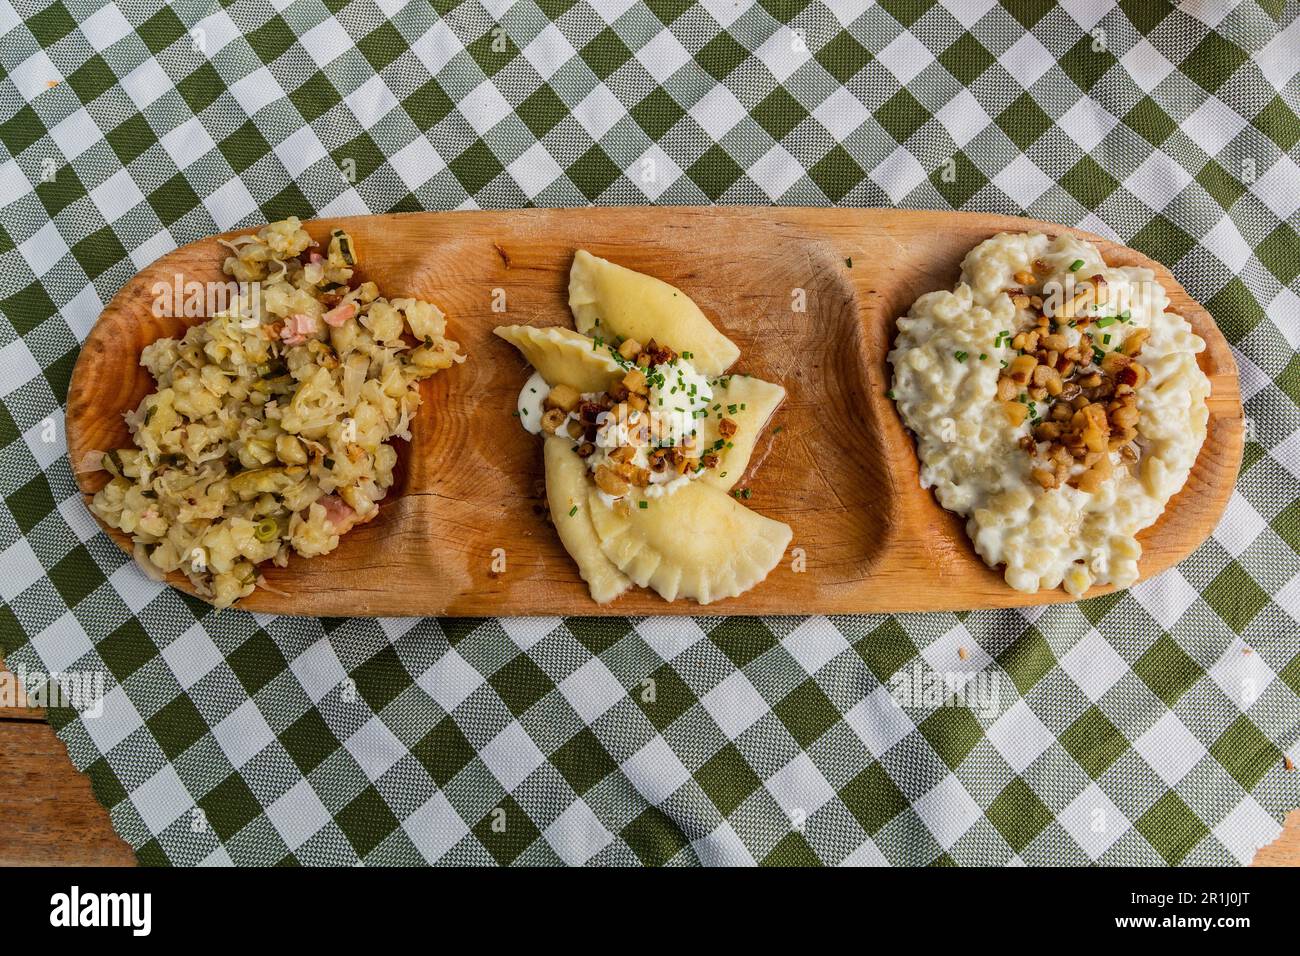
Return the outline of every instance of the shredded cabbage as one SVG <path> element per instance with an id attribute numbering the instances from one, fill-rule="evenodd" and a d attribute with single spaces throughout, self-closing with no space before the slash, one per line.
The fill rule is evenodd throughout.
<path id="1" fill-rule="evenodd" d="M 373 517 L 392 482 L 397 452 L 387 443 L 394 437 L 409 437 L 409 424 L 420 404 L 419 381 L 464 360 L 456 342 L 446 338 L 444 314 L 432 304 L 408 298 L 386 300 L 373 282 L 355 283 L 356 242 L 337 229 L 322 252 L 294 216 L 228 242 L 223 272 L 247 287 L 226 310 L 189 329 L 181 339 L 161 339 L 144 348 L 141 360 L 158 385 L 126 418 L 136 448 L 106 452 L 98 463 L 114 476 L 90 505 L 105 522 L 133 536 L 135 557 L 152 577 L 183 570 L 200 595 L 222 608 L 251 593 L 262 580 L 256 566 L 267 560 L 284 567 L 291 552 L 309 557 L 330 552 L 350 528 Z M 325 313 L 352 302 L 356 314 L 335 325 Z"/>

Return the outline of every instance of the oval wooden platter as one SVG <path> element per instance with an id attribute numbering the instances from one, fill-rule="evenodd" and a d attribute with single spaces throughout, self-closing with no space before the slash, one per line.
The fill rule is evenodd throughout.
<path id="1" fill-rule="evenodd" d="M 1063 226 L 998 215 L 867 209 L 659 207 L 402 214 L 314 221 L 307 228 L 318 240 L 339 226 L 355 236 L 364 273 L 388 295 L 429 299 L 449 314 L 449 331 L 470 359 L 427 382 L 410 444 L 401 443 L 397 479 L 377 519 L 349 533 L 331 555 L 262 568 L 273 590 L 260 589 L 238 606 L 260 612 L 317 615 L 792 614 L 973 609 L 1044 604 L 1072 599 L 1061 589 L 1030 595 L 1013 590 L 976 555 L 959 520 L 920 487 L 914 444 L 886 395 L 891 375 L 886 359 L 897 319 L 921 293 L 954 285 L 967 250 L 1002 230 L 1072 233 L 1098 243 L 1109 264 L 1149 266 L 1208 347 L 1200 360 L 1212 383 L 1208 436 L 1189 481 L 1158 522 L 1141 534 L 1143 578 L 1162 571 L 1194 550 L 1214 528 L 1234 487 L 1243 448 L 1243 415 L 1232 351 L 1206 311 L 1181 288 L 1163 266 L 1124 246 Z M 541 443 L 511 415 L 527 372 L 516 350 L 490 333 L 500 323 L 573 326 L 566 299 L 569 265 L 579 247 L 684 289 L 743 352 L 734 369 L 785 384 L 789 394 L 756 448 L 750 471 L 738 487 L 751 488 L 750 507 L 793 526 L 792 548 L 766 581 L 739 597 L 703 607 L 636 588 L 606 607 L 595 605 L 545 516 Z M 138 361 L 142 347 L 159 337 L 183 333 L 187 320 L 153 315 L 154 286 L 182 281 L 220 281 L 223 250 L 214 237 L 179 248 L 144 269 L 108 305 L 84 344 L 71 381 L 66 418 L 70 460 L 77 464 L 88 451 L 131 446 L 121 413 L 135 407 L 153 383 Z M 87 500 L 108 478 L 102 471 L 77 474 Z M 186 578 L 173 573 L 169 582 L 191 591 Z"/>

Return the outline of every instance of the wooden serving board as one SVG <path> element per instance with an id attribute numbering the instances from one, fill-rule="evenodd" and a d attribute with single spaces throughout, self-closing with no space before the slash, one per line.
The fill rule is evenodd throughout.
<path id="1" fill-rule="evenodd" d="M 1000 231 L 1070 232 L 1097 243 L 1109 264 L 1149 266 L 1207 345 L 1200 362 L 1212 383 L 1208 437 L 1187 485 L 1142 539 L 1142 576 L 1159 573 L 1194 550 L 1214 528 L 1234 487 L 1243 448 L 1243 417 L 1234 358 L 1212 319 L 1159 264 L 1130 249 L 1065 226 L 996 215 L 865 209 L 662 207 L 398 214 L 312 222 L 307 228 L 318 240 L 339 226 L 355 236 L 364 277 L 377 281 L 383 294 L 429 299 L 449 315 L 449 332 L 469 355 L 467 362 L 428 381 L 410 445 L 402 444 L 397 479 L 377 519 L 349 533 L 331 555 L 263 569 L 275 591 L 260 589 L 239 605 L 254 611 L 308 615 L 801 614 L 1009 607 L 1071 600 L 1065 592 L 1018 593 L 976 555 L 958 519 L 920 487 L 914 444 L 886 395 L 891 375 L 886 359 L 898 318 L 922 292 L 953 287 L 966 251 Z M 491 334 L 497 324 L 572 325 L 566 290 L 572 255 L 579 247 L 681 287 L 743 352 L 734 370 L 785 384 L 789 395 L 760 441 L 742 486 L 752 489 L 749 507 L 793 526 L 792 549 L 766 581 L 742 596 L 702 608 L 686 600 L 668 604 L 651 591 L 636 588 L 605 608 L 594 604 L 545 515 L 541 443 L 511 416 L 527 370 L 516 350 Z M 178 249 L 144 269 L 109 304 L 83 346 L 68 392 L 67 435 L 72 463 L 89 451 L 131 446 L 122 418 L 153 386 L 137 359 L 146 343 L 183 332 L 186 320 L 152 315 L 153 286 L 175 280 L 220 281 L 223 250 L 213 237 Z M 87 499 L 108 479 L 103 471 L 77 475 Z M 791 309 L 795 289 L 805 290 L 807 312 Z M 170 581 L 189 591 L 182 574 Z"/>

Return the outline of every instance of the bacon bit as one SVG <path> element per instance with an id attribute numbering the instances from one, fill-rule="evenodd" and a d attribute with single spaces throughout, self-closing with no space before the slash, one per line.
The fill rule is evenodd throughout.
<path id="1" fill-rule="evenodd" d="M 643 350 L 643 354 L 649 355 L 649 364 L 658 365 L 668 364 L 675 361 L 678 357 L 677 353 L 669 347 L 659 344 L 652 338 Z"/>
<path id="2" fill-rule="evenodd" d="M 1284 755 L 1284 769 L 1289 772 L 1295 770 L 1295 764 L 1289 755 Z"/>
<path id="3" fill-rule="evenodd" d="M 354 300 L 349 300 L 324 313 L 323 317 L 325 322 L 333 327 L 340 327 L 347 321 L 355 317 L 357 313 L 357 306 Z"/>
<path id="4" fill-rule="evenodd" d="M 356 523 L 357 513 L 342 499 L 336 495 L 330 495 L 320 499 L 320 503 L 326 512 L 326 519 L 338 534 L 344 534 Z"/>
<path id="5" fill-rule="evenodd" d="M 959 657 L 962 661 L 969 659 L 969 653 L 965 647 L 958 647 L 957 652 Z"/>
<path id="6" fill-rule="evenodd" d="M 290 316 L 280 330 L 280 338 L 287 344 L 291 346 L 301 345 L 307 340 L 307 336 L 316 332 L 318 328 L 315 317 L 308 314 L 298 313 Z"/>

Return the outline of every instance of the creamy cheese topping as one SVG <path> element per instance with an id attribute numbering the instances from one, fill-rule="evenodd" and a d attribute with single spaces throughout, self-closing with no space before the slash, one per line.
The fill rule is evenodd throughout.
<path id="1" fill-rule="evenodd" d="M 649 485 L 636 490 L 645 497 L 659 497 L 669 494 L 703 474 L 703 469 L 689 469 L 681 475 L 674 470 L 655 471 L 651 469 L 650 451 L 657 448 L 681 448 L 694 457 L 701 453 L 697 436 L 700 421 L 711 414 L 723 415 L 725 410 L 710 410 L 714 392 L 708 378 L 695 369 L 689 360 L 679 356 L 669 362 L 642 368 L 649 386 L 646 410 L 630 409 L 625 416 L 606 411 L 596 432 L 593 452 L 584 459 L 592 473 L 602 466 L 617 463 L 613 455 L 621 448 L 634 448 L 630 463 L 649 472 Z M 535 371 L 521 390 L 517 402 L 517 413 L 524 428 L 535 435 L 541 432 L 545 400 L 551 389 L 541 374 Z M 575 409 L 555 432 L 576 446 L 582 442 L 579 414 Z M 596 401 L 602 398 L 602 393 L 583 393 L 582 400 Z M 629 370 L 636 367 L 620 358 L 611 348 L 609 353 Z M 618 499 L 601 491 L 602 497 L 610 503 Z"/>
<path id="2" fill-rule="evenodd" d="M 525 430 L 532 434 L 539 434 L 542 429 L 543 401 L 551 389 L 540 372 L 534 371 L 521 390 L 517 402 L 517 414 Z"/>
<path id="3" fill-rule="evenodd" d="M 922 487 L 932 488 L 942 506 L 967 518 L 967 530 L 977 551 L 990 566 L 1004 564 L 1007 584 L 1026 593 L 1061 586 L 1074 595 L 1095 584 L 1131 585 L 1137 580 L 1138 532 L 1156 521 L 1169 499 L 1184 485 L 1206 434 L 1208 383 L 1195 358 L 1206 346 L 1183 317 L 1167 311 L 1168 297 L 1150 269 L 1106 266 L 1095 246 L 1072 237 L 1001 233 L 968 253 L 957 288 L 923 295 L 898 323 L 899 333 L 889 357 L 894 369 L 892 393 L 905 424 L 916 435 Z M 1098 359 L 1118 348 L 1139 328 L 1148 332 L 1136 359 L 1150 375 L 1136 391 L 1137 435 L 1129 460 L 1111 449 L 1113 473 L 1092 493 L 1066 483 L 1047 489 L 1033 479 L 1035 442 L 1033 428 L 1043 420 L 1047 404 L 1030 402 L 1025 419 L 1013 425 L 996 396 L 1001 371 L 1019 355 L 1011 338 L 1032 325 L 1031 317 L 1011 301 L 1036 261 L 1047 313 L 1057 315 L 1060 302 L 1069 301 L 1077 282 L 1101 276 L 1108 293 L 1105 304 L 1091 307 L 1076 325 L 1062 322 L 1055 329 Z M 1047 293 L 1060 289 L 1054 304 Z"/>
<path id="4" fill-rule="evenodd" d="M 663 425 L 657 443 L 666 447 L 691 444 L 697 429 L 698 421 L 708 414 L 708 407 L 714 396 L 709 381 L 686 359 L 679 357 L 669 364 L 651 367 L 646 374 L 650 385 L 649 410 Z"/>

